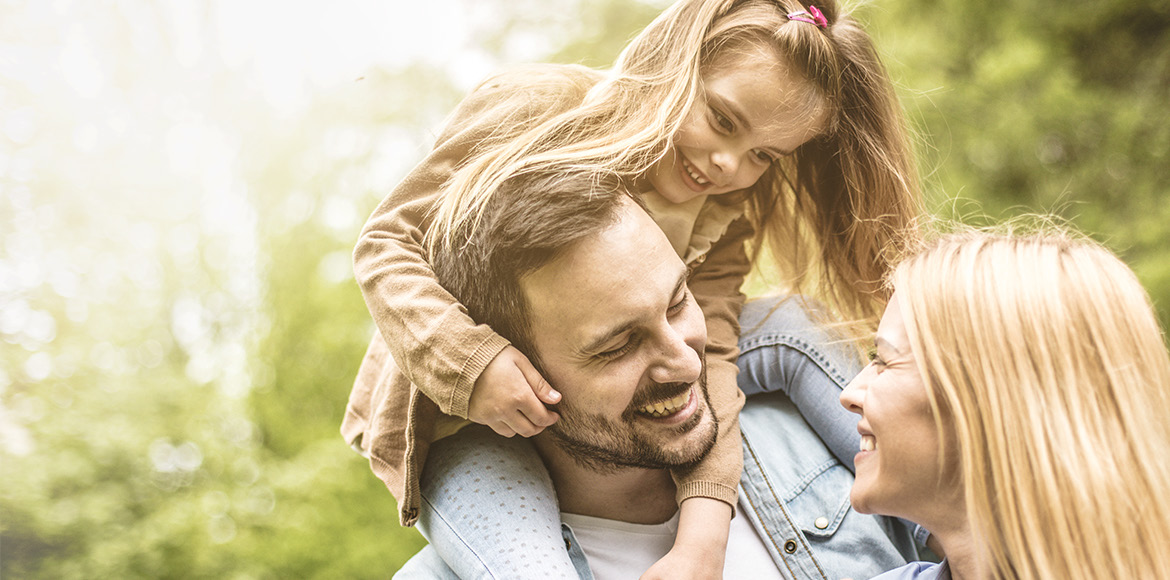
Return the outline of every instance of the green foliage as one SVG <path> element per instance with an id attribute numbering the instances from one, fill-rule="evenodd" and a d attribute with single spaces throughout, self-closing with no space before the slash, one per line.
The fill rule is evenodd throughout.
<path id="1" fill-rule="evenodd" d="M 258 88 L 252 70 L 205 48 L 197 59 L 174 31 L 174 14 L 153 6 L 124 3 L 113 9 L 56 13 L 5 7 L 0 47 L 20 53 L 0 87 L 0 420 L 0 574 L 5 578 L 386 578 L 424 543 L 416 531 L 397 527 L 394 499 L 337 434 L 349 389 L 373 327 L 350 272 L 350 252 L 364 217 L 429 146 L 437 125 L 472 81 L 454 72 L 461 62 L 411 62 L 369 71 L 356 80 L 279 104 Z M 901 87 L 901 97 L 919 133 L 932 211 L 968 220 L 1056 210 L 1121 253 L 1146 283 L 1166 323 L 1170 293 L 1170 203 L 1170 128 L 1162 108 L 1170 99 L 1170 7 L 1165 3 L 1018 1 L 998 4 L 913 0 L 871 3 L 860 10 Z M 621 0 L 481 0 L 473 8 L 491 16 L 469 33 L 481 56 L 500 65 L 539 59 L 607 66 L 632 35 L 666 4 Z M 216 32 L 206 20 L 192 18 L 196 45 L 217 47 Z"/>
<path id="2" fill-rule="evenodd" d="M 1149 3 L 1018 1 L 994 4 L 914 1 L 876 4 L 864 11 L 896 78 L 901 81 L 903 101 L 922 134 L 922 166 L 928 175 L 932 212 L 949 217 L 977 221 L 983 213 L 997 219 L 1024 213 L 1057 212 L 1116 251 L 1135 269 L 1158 306 L 1164 328 L 1170 323 L 1170 281 L 1166 257 L 1170 242 L 1170 208 L 1166 203 L 1170 173 L 1170 123 L 1166 122 L 1165 103 L 1170 102 L 1170 2 Z"/>

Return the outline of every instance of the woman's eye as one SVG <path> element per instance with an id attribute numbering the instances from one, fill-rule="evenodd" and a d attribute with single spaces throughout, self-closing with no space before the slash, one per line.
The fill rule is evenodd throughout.
<path id="1" fill-rule="evenodd" d="M 761 150 L 757 150 L 755 153 L 757 157 L 760 161 L 764 163 L 769 164 L 775 161 L 773 157 L 765 151 Z"/>

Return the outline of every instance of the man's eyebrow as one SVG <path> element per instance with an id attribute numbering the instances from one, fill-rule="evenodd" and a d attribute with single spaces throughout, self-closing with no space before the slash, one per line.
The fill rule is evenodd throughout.
<path id="1" fill-rule="evenodd" d="M 635 322 L 631 321 L 627 321 L 613 328 L 590 342 L 580 349 L 581 353 L 588 355 L 596 354 L 602 351 L 606 345 L 616 337 L 630 330 L 635 326 Z M 685 287 L 688 275 L 690 271 L 689 269 L 683 269 L 671 295 L 671 302 Z"/>

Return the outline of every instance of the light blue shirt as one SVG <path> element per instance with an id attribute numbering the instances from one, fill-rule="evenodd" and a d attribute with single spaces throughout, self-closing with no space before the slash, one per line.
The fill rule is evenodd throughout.
<path id="1" fill-rule="evenodd" d="M 944 560 L 943 562 L 938 564 L 927 562 L 913 562 L 904 566 L 879 575 L 870 580 L 950 580 L 951 576 L 948 563 Z"/>

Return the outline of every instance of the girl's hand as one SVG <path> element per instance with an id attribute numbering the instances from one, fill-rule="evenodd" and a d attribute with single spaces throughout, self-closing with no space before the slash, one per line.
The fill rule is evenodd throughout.
<path id="1" fill-rule="evenodd" d="M 732 510 L 729 505 L 717 500 L 701 497 L 691 497 L 681 503 L 679 526 L 675 542 L 671 550 L 642 575 L 640 580 L 679 579 L 722 579 Z"/>
<path id="2" fill-rule="evenodd" d="M 545 403 L 557 404 L 562 396 L 548 384 L 525 355 L 512 346 L 506 346 L 488 365 L 474 383 L 469 403 L 468 417 L 471 421 L 485 425 L 506 438 L 518 434 L 524 437 L 532 437 L 559 420 L 559 415 L 545 407 Z"/>

